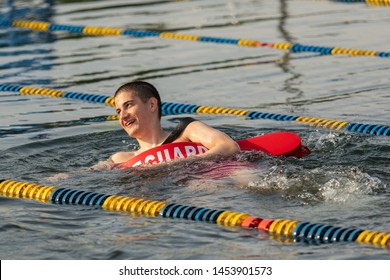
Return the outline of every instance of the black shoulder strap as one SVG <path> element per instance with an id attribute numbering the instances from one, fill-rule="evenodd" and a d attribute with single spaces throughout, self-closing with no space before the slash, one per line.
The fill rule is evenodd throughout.
<path id="1" fill-rule="evenodd" d="M 167 144 L 171 143 L 177 139 L 182 133 L 185 129 L 191 122 L 196 121 L 195 119 L 190 117 L 185 117 L 187 118 L 182 118 L 180 122 L 179 123 L 170 134 L 162 144 Z"/>

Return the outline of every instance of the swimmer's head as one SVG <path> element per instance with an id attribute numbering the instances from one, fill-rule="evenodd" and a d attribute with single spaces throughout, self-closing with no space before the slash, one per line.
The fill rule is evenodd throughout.
<path id="1" fill-rule="evenodd" d="M 162 111 L 162 107 L 161 98 L 156 88 L 151 84 L 147 82 L 143 81 L 132 81 L 134 82 L 129 82 L 121 86 L 115 91 L 114 98 L 118 96 L 120 94 L 124 92 L 132 92 L 138 97 L 145 103 L 152 97 L 157 99 L 158 114 L 159 118 L 160 119 L 161 119 Z"/>

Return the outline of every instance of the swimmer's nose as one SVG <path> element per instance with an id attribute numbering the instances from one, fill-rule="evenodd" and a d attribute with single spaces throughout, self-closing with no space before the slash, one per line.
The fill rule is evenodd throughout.
<path id="1" fill-rule="evenodd" d="M 119 115 L 119 119 L 122 120 L 126 118 L 129 114 L 125 111 L 121 111 Z"/>

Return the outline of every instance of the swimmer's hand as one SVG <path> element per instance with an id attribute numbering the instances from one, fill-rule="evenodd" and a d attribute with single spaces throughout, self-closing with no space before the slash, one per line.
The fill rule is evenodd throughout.
<path id="1" fill-rule="evenodd" d="M 114 168 L 116 164 L 114 162 L 111 158 L 111 157 L 104 161 L 101 161 L 91 167 L 90 166 L 90 170 L 110 170 Z"/>
<path id="2" fill-rule="evenodd" d="M 98 163 L 91 167 L 87 169 L 77 170 L 79 171 L 66 172 L 62 172 L 46 178 L 49 182 L 58 182 L 62 180 L 68 179 L 71 174 L 82 174 L 89 171 L 107 170 L 111 170 L 115 167 L 115 163 L 113 162 L 111 158 L 107 159 L 108 160 L 98 162 Z"/>
<path id="3" fill-rule="evenodd" d="M 59 182 L 60 180 L 64 180 L 68 178 L 69 177 L 69 173 L 63 172 L 61 173 L 59 173 L 54 175 L 47 178 L 46 179 L 51 182 Z"/>
<path id="4" fill-rule="evenodd" d="M 106 160 L 98 162 L 97 164 L 87 169 L 72 172 L 72 174 L 83 173 L 88 171 L 107 170 L 111 170 L 114 166 L 115 165 L 111 159 L 110 158 Z M 62 180 L 68 179 L 71 173 L 67 172 L 62 172 L 46 178 L 49 182 L 58 182 Z"/>

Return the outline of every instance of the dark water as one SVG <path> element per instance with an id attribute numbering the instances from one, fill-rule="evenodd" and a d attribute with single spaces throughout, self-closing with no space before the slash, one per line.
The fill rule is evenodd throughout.
<path id="1" fill-rule="evenodd" d="M 120 150 L 134 149 L 137 143 L 125 135 L 115 121 L 99 122 L 94 117 L 114 114 L 114 109 L 99 104 L 39 96 L 21 96 L 17 93 L 0 92 L 0 178 L 119 195 L 239 212 L 270 219 L 288 219 L 385 232 L 390 232 L 389 173 L 390 144 L 387 136 L 376 136 L 312 127 L 302 123 L 265 120 L 249 120 L 236 116 L 200 114 L 197 118 L 225 132 L 236 140 L 276 131 L 296 132 L 312 150 L 311 155 L 302 159 L 262 157 L 252 162 L 254 178 L 244 183 L 229 179 L 213 180 L 204 176 L 204 171 L 222 163 L 200 161 L 193 165 L 175 164 L 168 167 L 123 171 L 84 171 L 90 166 Z M 36 33 L 19 29 L 0 29 L 0 83 L 109 95 L 121 84 L 132 79 L 146 79 L 157 86 L 164 101 L 245 109 L 249 110 L 382 125 L 389 125 L 389 63 L 387 58 L 371 57 L 323 56 L 313 53 L 290 53 L 270 48 L 247 48 L 236 46 L 171 40 L 158 38 L 96 37 L 62 33 Z M 0 197 L 0 233 L 1 259 L 315 259 L 389 259 L 388 249 L 373 245 L 356 243 L 311 244 L 291 240 L 253 230 L 189 221 L 147 217 L 83 207 L 50 205 L 32 201 Z M 366 4 L 303 1 L 99 1 L 42 3 L 34 5 L 14 0 L 13 10 L 5 3 L 1 5 L 2 19 L 26 18 L 78 25 L 90 25 L 177 32 L 210 36 L 251 39 L 267 42 L 290 42 L 314 45 L 389 51 L 389 11 L 387 7 L 369 8 Z M 162 122 L 165 129 L 173 129 L 176 116 L 164 116 Z M 248 161 L 259 155 L 242 153 L 238 159 Z M 63 172 L 70 174 L 68 178 L 55 180 L 51 177 Z"/>

